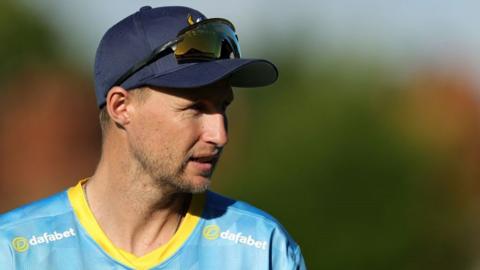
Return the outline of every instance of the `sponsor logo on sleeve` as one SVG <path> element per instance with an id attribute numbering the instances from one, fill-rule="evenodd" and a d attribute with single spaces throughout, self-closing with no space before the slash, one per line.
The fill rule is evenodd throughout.
<path id="1" fill-rule="evenodd" d="M 76 236 L 76 231 L 71 228 L 67 230 L 59 232 L 55 231 L 50 233 L 46 232 L 42 234 L 38 235 L 34 235 L 28 238 L 24 237 L 17 237 L 12 240 L 12 246 L 15 251 L 20 252 L 25 252 L 31 247 L 39 245 L 48 244 L 52 242 L 60 241 L 68 238 Z"/>
<path id="2" fill-rule="evenodd" d="M 203 230 L 203 235 L 206 239 L 210 240 L 214 240 L 218 238 L 220 234 L 220 228 L 216 225 L 207 225 Z"/>
<path id="3" fill-rule="evenodd" d="M 203 231 L 203 235 L 205 239 L 211 240 L 215 240 L 219 238 L 234 242 L 235 244 L 239 244 L 265 250 L 267 247 L 267 241 L 256 240 L 252 235 L 245 235 L 241 232 L 231 232 L 230 230 L 222 231 L 219 226 L 215 225 L 209 225 L 204 227 Z"/>
<path id="4" fill-rule="evenodd" d="M 25 252 L 29 247 L 28 240 L 24 237 L 17 237 L 12 240 L 12 246 L 15 251 L 20 252 Z"/>

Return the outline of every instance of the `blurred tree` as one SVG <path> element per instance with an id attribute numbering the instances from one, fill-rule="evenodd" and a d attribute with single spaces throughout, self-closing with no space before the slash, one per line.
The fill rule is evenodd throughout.
<path id="1" fill-rule="evenodd" d="M 247 113 L 248 117 L 238 138 L 242 147 L 235 147 L 237 153 L 225 154 L 236 162 L 228 162 L 221 168 L 216 187 L 231 195 L 251 202 L 278 217 L 300 244 L 310 269 L 465 269 L 472 263 L 469 224 L 465 211 L 466 205 L 456 203 L 450 189 L 436 179 L 447 168 L 454 169 L 460 163 L 443 163 L 456 157 L 447 153 L 432 158 L 430 147 L 425 142 L 419 147 L 416 134 L 409 139 L 405 137 L 405 127 L 397 123 L 409 123 L 419 119 L 415 114 L 404 114 L 398 119 L 398 111 L 405 107 L 409 98 L 404 95 L 405 87 L 388 68 L 373 62 L 355 63 L 336 56 L 322 58 L 321 65 L 308 71 L 297 58 L 288 59 L 284 55 L 275 58 L 280 67 L 281 77 L 279 83 L 269 90 L 236 92 L 248 97 L 242 108 L 234 107 L 233 115 Z M 458 117 L 478 119 L 474 109 Z M 436 106 L 432 99 L 422 98 L 420 102 Z M 459 177 L 460 170 L 447 177 Z M 428 84 L 432 89 L 439 88 L 434 84 Z M 440 134 L 437 141 L 445 141 Z M 418 120 L 419 125 L 429 124 Z M 437 107 L 440 111 L 448 106 Z M 471 144 L 471 140 L 463 143 Z"/>
<path id="2" fill-rule="evenodd" d="M 63 63 L 58 55 L 59 43 L 50 28 L 31 11 L 24 8 L 16 1 L 0 1 L 0 58 L 0 145 L 0 213 L 52 194 L 72 185 L 81 178 L 89 175 L 94 168 L 98 158 L 100 141 L 97 114 L 91 82 L 87 77 L 70 67 L 72 63 Z"/>
<path id="3" fill-rule="evenodd" d="M 37 63 L 43 64 L 51 62 L 54 62 L 57 54 L 55 49 L 58 41 L 51 30 L 47 28 L 46 24 L 30 11 L 20 6 L 17 2 L 10 0 L 5 0 L 0 2 L 0 41 L 0 56 L 2 60 L 0 63 L 0 82 L 4 80 L 7 76 L 11 75 L 22 68 L 30 64 Z"/>

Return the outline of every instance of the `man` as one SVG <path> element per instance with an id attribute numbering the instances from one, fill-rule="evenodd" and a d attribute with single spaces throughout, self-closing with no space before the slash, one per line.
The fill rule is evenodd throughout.
<path id="1" fill-rule="evenodd" d="M 143 7 L 139 11 L 116 24 L 106 32 L 99 45 L 95 63 L 95 86 L 103 136 L 102 155 L 94 175 L 64 192 L 12 211 L 0 217 L 0 269 L 226 269 L 305 269 L 300 249 L 278 222 L 267 214 L 245 203 L 226 198 L 207 190 L 215 166 L 228 140 L 225 110 L 233 99 L 231 86 L 248 87 L 268 85 L 277 80 L 277 69 L 266 60 L 242 59 L 234 26 L 225 19 L 208 19 L 196 10 L 184 7 L 167 7 L 157 8 Z"/>

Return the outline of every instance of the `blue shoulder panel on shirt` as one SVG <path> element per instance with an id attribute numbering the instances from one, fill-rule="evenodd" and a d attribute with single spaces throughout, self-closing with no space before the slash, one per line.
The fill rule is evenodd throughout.
<path id="1" fill-rule="evenodd" d="M 217 193 L 208 190 L 208 197 L 207 204 L 212 207 L 216 208 L 220 210 L 233 210 L 242 211 L 246 214 L 251 214 L 249 215 L 257 216 L 257 218 L 263 218 L 272 222 L 273 223 L 278 224 L 278 221 L 273 217 L 267 213 L 245 202 L 241 201 L 234 200 L 223 196 Z"/>
<path id="2" fill-rule="evenodd" d="M 1 215 L 0 216 L 0 227 L 3 231 L 9 228 L 9 227 L 16 226 L 22 223 L 29 222 L 39 218 L 50 217 L 63 214 L 72 211 L 71 207 L 68 202 L 65 192 L 61 192 L 56 194 L 38 201 L 28 204 Z"/>
<path id="3" fill-rule="evenodd" d="M 299 247 L 281 224 L 273 217 L 267 213 L 247 203 L 230 199 L 210 191 L 209 190 L 207 198 L 207 204 L 204 210 L 203 217 L 205 220 L 204 237 L 208 239 L 212 239 L 220 245 L 223 254 L 230 254 L 230 256 L 236 256 L 251 257 L 254 264 L 255 269 L 305 269 L 302 256 Z"/>
<path id="4" fill-rule="evenodd" d="M 254 218 L 263 220 L 264 222 L 269 223 L 273 226 L 277 227 L 278 225 L 283 230 L 285 230 L 278 220 L 266 212 L 262 210 L 255 207 L 248 203 L 228 198 L 212 191 L 208 191 L 208 195 L 207 204 L 208 208 L 215 208 L 221 212 L 232 211 L 238 214 L 242 215 L 248 215 Z"/>
<path id="5" fill-rule="evenodd" d="M 204 218 L 208 219 L 213 217 L 211 215 L 220 216 L 227 213 L 234 214 L 240 216 L 248 216 L 257 221 L 260 222 L 271 229 L 285 236 L 289 242 L 295 246 L 297 245 L 293 238 L 289 235 L 287 231 L 281 224 L 278 220 L 266 212 L 251 205 L 251 204 L 241 201 L 234 200 L 223 196 L 217 193 L 208 190 L 207 203 L 206 211 L 207 210 L 212 208 L 218 210 L 211 213 L 204 213 Z M 247 225 L 251 225 L 251 223 L 247 223 Z"/>

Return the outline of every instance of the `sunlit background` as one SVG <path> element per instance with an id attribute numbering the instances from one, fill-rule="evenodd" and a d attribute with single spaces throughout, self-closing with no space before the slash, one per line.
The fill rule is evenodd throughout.
<path id="1" fill-rule="evenodd" d="M 28 1 L 3 0 L 0 6 L 0 213 L 65 189 L 93 172 L 99 157 L 100 135 L 92 81 L 92 67 L 96 47 L 103 33 L 113 24 L 145 5 L 186 5 L 199 9 L 209 17 L 227 17 L 237 26 L 244 56 L 268 58 L 280 68 L 280 79 L 275 85 L 259 90 L 238 90 L 230 113 L 231 139 L 214 179 L 213 190 L 251 203 L 275 216 L 284 225 L 301 247 L 309 269 L 480 269 L 480 81 L 477 77 L 480 72 L 480 1 L 407 0 L 403 1 L 308 0 L 286 1 L 221 0 L 199 1 L 56 0 Z"/>

